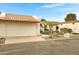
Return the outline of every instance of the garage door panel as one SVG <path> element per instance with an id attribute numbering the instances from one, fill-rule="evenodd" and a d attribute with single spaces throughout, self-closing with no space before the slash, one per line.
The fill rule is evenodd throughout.
<path id="1" fill-rule="evenodd" d="M 7 36 L 29 36 L 36 35 L 36 25 L 35 24 L 25 23 L 7 23 Z"/>
<path id="2" fill-rule="evenodd" d="M 4 37 L 5 35 L 5 23 L 1 22 L 0 23 L 0 37 Z"/>

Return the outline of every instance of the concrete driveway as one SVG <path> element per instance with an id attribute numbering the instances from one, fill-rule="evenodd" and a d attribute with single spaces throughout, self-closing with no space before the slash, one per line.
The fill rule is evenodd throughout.
<path id="1" fill-rule="evenodd" d="M 5 44 L 12 44 L 17 43 L 30 42 L 42 41 L 51 40 L 68 40 L 61 35 L 58 36 L 60 37 L 54 37 L 51 39 L 50 40 L 49 35 L 42 35 L 40 36 L 35 36 L 23 37 L 19 37 L 7 38 L 5 42 Z M 72 35 L 74 36 L 70 39 L 79 39 L 79 35 Z"/>
<path id="2" fill-rule="evenodd" d="M 10 44 L 19 43 L 28 42 L 32 42 L 41 41 L 45 41 L 45 39 L 40 36 L 31 36 L 29 37 L 19 37 L 7 38 L 5 42 L 5 44 Z"/>

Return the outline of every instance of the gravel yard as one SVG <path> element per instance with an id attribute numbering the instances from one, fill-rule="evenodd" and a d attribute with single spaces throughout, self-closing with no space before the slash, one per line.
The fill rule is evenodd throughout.
<path id="1" fill-rule="evenodd" d="M 3 55 L 79 55 L 79 38 L 75 39 L 67 40 L 69 39 L 65 40 L 50 40 L 42 41 L 32 42 L 18 43 L 12 44 L 0 45 L 0 54 Z"/>

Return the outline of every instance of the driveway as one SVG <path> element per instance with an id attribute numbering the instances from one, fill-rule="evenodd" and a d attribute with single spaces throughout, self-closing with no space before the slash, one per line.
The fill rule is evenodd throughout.
<path id="1" fill-rule="evenodd" d="M 66 38 L 65 38 L 61 35 L 60 35 L 57 37 L 53 36 L 52 40 L 51 38 L 50 40 L 49 35 L 42 35 L 40 36 L 34 36 L 22 37 L 12 37 L 14 38 L 10 37 L 12 38 L 7 38 L 5 42 L 5 44 L 12 44 L 17 43 L 30 42 L 35 42 L 40 41 L 53 40 L 66 40 Z M 73 35 L 72 39 L 76 39 L 74 38 L 79 39 L 79 35 Z"/>
<path id="2" fill-rule="evenodd" d="M 7 38 L 5 42 L 5 44 L 11 44 L 18 43 L 29 42 L 33 42 L 40 41 L 44 41 L 46 40 L 39 36 L 30 36 L 28 37 L 19 37 Z"/>

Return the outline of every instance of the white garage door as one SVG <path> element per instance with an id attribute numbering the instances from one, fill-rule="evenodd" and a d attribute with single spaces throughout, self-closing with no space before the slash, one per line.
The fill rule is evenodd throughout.
<path id="1" fill-rule="evenodd" d="M 4 23 L 0 21 L 0 37 L 4 37 L 6 32 L 5 29 L 5 23 Z"/>
<path id="2" fill-rule="evenodd" d="M 11 22 L 7 23 L 7 35 L 8 37 L 15 36 L 30 36 L 37 35 L 37 31 L 36 24 L 34 23 L 26 23 L 16 22 L 12 23 L 14 22 Z"/>

